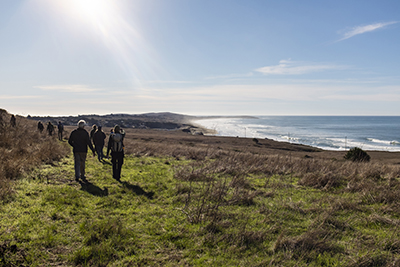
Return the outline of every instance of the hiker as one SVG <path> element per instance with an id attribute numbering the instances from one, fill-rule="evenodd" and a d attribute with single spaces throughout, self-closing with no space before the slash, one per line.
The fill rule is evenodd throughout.
<path id="1" fill-rule="evenodd" d="M 51 136 L 52 136 L 54 131 L 54 127 L 52 123 L 49 121 L 47 125 L 47 131 L 50 137 Z"/>
<path id="2" fill-rule="evenodd" d="M 95 131 L 96 133 L 97 127 L 95 123 L 94 125 L 93 123 L 92 128 L 90 132 L 90 138 L 91 142 L 93 142 L 93 138 Z"/>
<path id="3" fill-rule="evenodd" d="M 63 138 L 63 136 L 64 126 L 61 122 L 60 120 L 57 126 L 58 130 L 58 137 L 61 142 Z"/>
<path id="4" fill-rule="evenodd" d="M 12 127 L 15 127 L 16 125 L 16 117 L 13 115 L 11 115 L 10 123 Z"/>
<path id="5" fill-rule="evenodd" d="M 85 123 L 84 119 L 78 122 L 78 128 L 72 131 L 69 137 L 68 143 L 73 147 L 74 160 L 75 174 L 75 180 L 79 182 L 79 178 L 86 182 L 85 171 L 85 163 L 88 149 L 87 147 L 89 146 L 93 153 L 93 156 L 95 156 L 95 151 L 91 143 L 88 132 L 84 129 Z"/>
<path id="6" fill-rule="evenodd" d="M 38 125 L 37 127 L 41 134 L 43 132 L 44 128 L 44 126 L 42 122 L 40 121 L 39 120 Z"/>
<path id="7" fill-rule="evenodd" d="M 102 130 L 102 126 L 98 126 L 98 128 L 96 132 L 94 133 L 93 137 L 93 141 L 98 158 L 99 161 L 102 161 L 104 157 L 103 150 L 105 142 L 106 135 Z"/>
<path id="8" fill-rule="evenodd" d="M 125 132 L 121 129 L 119 125 L 114 126 L 114 133 L 111 134 L 109 138 L 107 150 L 107 159 L 109 155 L 109 151 L 111 150 L 111 155 L 112 159 L 111 159 L 113 171 L 113 178 L 117 180 L 118 181 L 120 181 L 121 175 L 121 169 L 123 164 L 124 158 L 124 149 L 123 140 L 125 136 Z"/>

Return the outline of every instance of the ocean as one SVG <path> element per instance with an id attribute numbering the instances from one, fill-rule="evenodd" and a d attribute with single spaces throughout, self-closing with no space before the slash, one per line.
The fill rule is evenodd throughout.
<path id="1" fill-rule="evenodd" d="M 262 139 L 266 138 L 278 141 L 283 141 L 292 143 L 308 145 L 328 150 L 345 150 L 354 147 L 358 147 L 364 150 L 385 151 L 389 151 L 393 152 L 400 151 L 400 116 L 259 116 L 255 118 L 216 118 L 199 120 L 195 122 L 209 129 L 213 129 L 217 131 L 219 136 L 235 136 Z"/>

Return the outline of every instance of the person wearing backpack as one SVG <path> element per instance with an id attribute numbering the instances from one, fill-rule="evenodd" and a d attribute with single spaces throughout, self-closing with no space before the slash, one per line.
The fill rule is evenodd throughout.
<path id="1" fill-rule="evenodd" d="M 80 120 L 78 123 L 78 128 L 72 131 L 69 138 L 68 143 L 73 147 L 74 161 L 75 174 L 75 178 L 79 183 L 79 178 L 86 182 L 85 171 L 85 163 L 88 149 L 87 147 L 89 146 L 93 153 L 93 156 L 95 156 L 95 151 L 90 140 L 89 134 L 84 128 L 85 124 L 86 124 L 84 120 Z"/>
<path id="2" fill-rule="evenodd" d="M 119 125 L 114 126 L 114 133 L 111 134 L 109 138 L 107 150 L 107 158 L 108 158 L 110 150 L 111 150 L 111 155 L 112 159 L 111 159 L 113 171 L 113 178 L 117 180 L 118 181 L 120 181 L 121 175 L 121 169 L 123 164 L 124 158 L 124 149 L 123 140 L 125 136 L 125 132 L 121 129 Z"/>

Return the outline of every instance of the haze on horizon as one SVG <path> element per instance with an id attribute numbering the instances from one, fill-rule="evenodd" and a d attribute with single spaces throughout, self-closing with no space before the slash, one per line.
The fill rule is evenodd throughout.
<path id="1" fill-rule="evenodd" d="M 208 0 L 15 0 L 0 2 L 0 38 L 0 106 L 13 114 L 51 116 L 87 114 L 170 112 L 192 115 L 399 115 L 400 87 L 400 55 L 397 50 L 400 45 L 400 2 L 396 0 L 381 1 L 375 0 L 336 1 Z"/>

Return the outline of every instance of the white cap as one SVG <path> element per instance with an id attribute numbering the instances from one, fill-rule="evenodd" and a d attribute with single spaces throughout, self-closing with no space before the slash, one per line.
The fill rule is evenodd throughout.
<path id="1" fill-rule="evenodd" d="M 83 128 L 85 126 L 86 122 L 84 120 L 80 120 L 78 123 L 78 127 L 81 128 Z"/>

